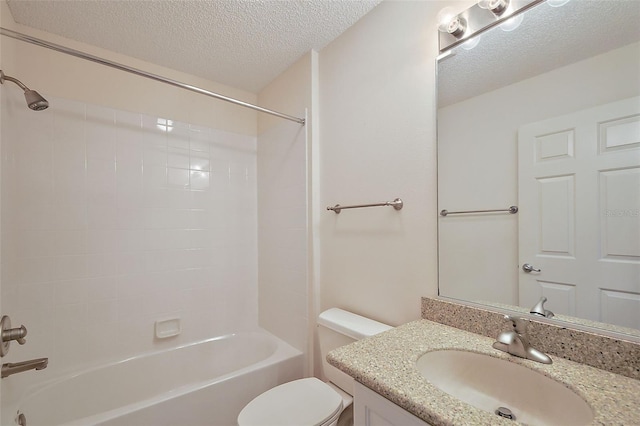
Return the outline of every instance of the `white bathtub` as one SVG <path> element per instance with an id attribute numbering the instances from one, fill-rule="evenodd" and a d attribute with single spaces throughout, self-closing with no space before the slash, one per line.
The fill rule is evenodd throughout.
<path id="1" fill-rule="evenodd" d="M 247 332 L 218 337 L 168 350 L 146 354 L 88 370 L 56 380 L 27 395 L 19 404 L 18 412 L 25 415 L 28 426 L 77 425 L 126 426 L 174 426 L 235 425 L 238 412 L 254 397 L 272 387 L 301 377 L 303 369 L 301 352 L 266 332 Z"/>

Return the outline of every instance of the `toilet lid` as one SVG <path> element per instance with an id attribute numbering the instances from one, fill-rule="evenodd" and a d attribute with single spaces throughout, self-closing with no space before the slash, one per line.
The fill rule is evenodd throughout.
<path id="1" fill-rule="evenodd" d="M 305 425 L 312 426 L 320 425 L 340 412 L 342 408 L 342 397 L 329 386 L 315 377 L 289 382 L 271 389 L 257 397 L 244 407 L 238 417 L 238 425 L 243 426 L 301 426 Z"/>

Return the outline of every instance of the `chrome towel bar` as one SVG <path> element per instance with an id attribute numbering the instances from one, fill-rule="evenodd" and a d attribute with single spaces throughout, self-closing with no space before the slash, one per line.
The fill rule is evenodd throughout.
<path id="1" fill-rule="evenodd" d="M 482 210 L 466 211 L 459 211 L 451 212 L 443 209 L 440 213 L 441 216 L 445 216 L 453 214 L 459 214 L 478 213 L 482 213 L 503 212 L 507 212 L 511 214 L 514 214 L 518 212 L 518 207 L 516 206 L 511 206 L 507 209 Z"/>
<path id="2" fill-rule="evenodd" d="M 342 206 L 338 204 L 332 207 L 330 206 L 325 209 L 333 211 L 338 215 L 343 209 L 362 208 L 369 207 L 388 206 L 392 206 L 396 210 L 401 210 L 403 207 L 403 201 L 399 198 L 397 198 L 392 201 L 387 202 L 368 204 L 355 205 L 347 206 Z"/>

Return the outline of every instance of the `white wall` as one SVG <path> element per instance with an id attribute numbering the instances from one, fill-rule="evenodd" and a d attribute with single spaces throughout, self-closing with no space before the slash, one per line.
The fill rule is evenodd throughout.
<path id="1" fill-rule="evenodd" d="M 518 204 L 517 137 L 518 128 L 523 125 L 637 95 L 640 90 L 640 65 L 637 61 L 640 44 L 636 43 L 549 72 L 438 110 L 439 140 L 439 195 L 440 207 L 450 210 L 468 210 L 502 208 Z M 518 300 L 518 215 L 440 217 L 440 277 L 443 294 L 449 297 L 516 304 Z M 500 121 L 494 120 L 495 114 L 499 114 Z"/>
<path id="2" fill-rule="evenodd" d="M 420 317 L 420 297 L 437 295 L 435 76 L 435 59 L 438 53 L 436 16 L 440 9 L 452 4 L 460 11 L 471 2 L 384 1 L 345 33 L 320 52 L 320 207 L 319 216 L 321 308 L 341 307 L 392 325 L 397 325 Z M 400 211 L 387 207 L 343 211 L 338 215 L 323 209 L 327 206 L 389 201 L 401 197 L 406 206 Z"/>
<path id="3" fill-rule="evenodd" d="M 309 116 L 305 126 L 264 114 L 260 115 L 258 121 L 258 173 L 259 295 L 260 325 L 306 353 L 311 353 L 310 327 L 315 324 L 309 302 L 312 294 L 310 275 L 312 252 L 309 228 L 309 187 L 308 168 L 312 138 L 312 80 L 317 77 L 317 53 L 312 51 L 304 56 L 261 91 L 258 98 L 259 105 L 301 117 Z"/>

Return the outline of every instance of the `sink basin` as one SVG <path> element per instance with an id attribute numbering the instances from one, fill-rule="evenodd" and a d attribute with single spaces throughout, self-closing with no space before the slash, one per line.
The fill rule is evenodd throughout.
<path id="1" fill-rule="evenodd" d="M 509 418 L 509 413 L 514 416 L 514 420 L 531 425 L 547 425 L 580 426 L 590 423 L 593 418 L 592 409 L 580 396 L 560 383 L 524 366 L 502 359 L 478 353 L 456 350 L 440 350 L 426 353 L 419 358 L 416 365 L 419 372 L 431 383 L 446 393 L 482 410 Z"/>

